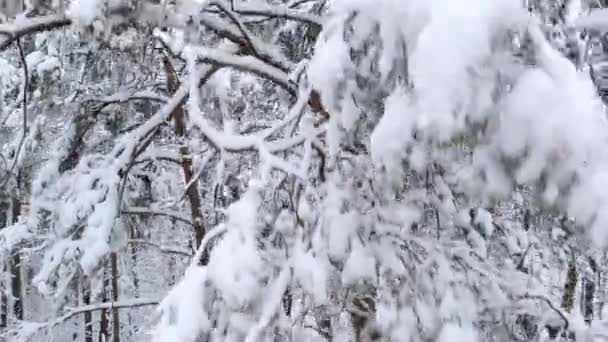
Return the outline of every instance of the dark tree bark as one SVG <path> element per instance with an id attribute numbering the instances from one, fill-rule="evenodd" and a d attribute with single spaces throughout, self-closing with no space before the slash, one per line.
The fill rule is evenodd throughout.
<path id="1" fill-rule="evenodd" d="M 576 259 L 572 256 L 568 269 L 566 281 L 564 286 L 564 290 L 561 307 L 567 312 L 570 312 L 574 304 L 574 297 L 576 285 L 578 281 L 578 274 L 576 266 Z"/>
<path id="2" fill-rule="evenodd" d="M 84 342 L 93 342 L 92 312 L 87 310 L 84 314 Z M 90 297 L 91 293 L 90 288 L 90 284 L 89 280 L 84 276 L 81 281 L 83 301 L 83 305 L 87 305 L 91 304 L 91 299 Z"/>
<path id="3" fill-rule="evenodd" d="M 583 288 L 582 309 L 582 313 L 586 323 L 590 325 L 594 317 L 594 312 L 593 308 L 594 306 L 595 284 L 593 280 L 585 277 L 583 284 L 584 284 Z"/>
<path id="4" fill-rule="evenodd" d="M 108 341 L 109 334 L 109 330 L 108 313 L 106 309 L 102 309 L 100 313 L 99 342 L 104 342 Z M 107 302 L 108 300 L 107 290 L 109 286 L 109 277 L 107 273 L 107 267 L 104 267 L 103 278 L 103 285 L 101 297 L 102 297 L 102 302 Z"/>
<path id="5" fill-rule="evenodd" d="M 203 220 L 203 216 L 201 208 L 201 199 L 196 182 L 187 188 L 186 193 L 190 203 L 192 221 L 194 225 L 195 235 L 195 239 L 194 248 L 198 249 L 204 237 L 206 232 Z M 188 147 L 182 145 L 179 150 L 181 158 L 181 163 L 185 185 L 189 185 L 193 178 L 192 159 Z M 175 70 L 168 57 L 164 57 L 163 63 L 167 77 L 167 88 L 171 96 L 174 95 L 179 86 L 179 81 Z M 180 139 L 186 137 L 185 124 L 185 114 L 182 106 L 177 106 L 172 115 L 174 120 L 176 136 Z M 202 265 L 208 264 L 208 253 L 205 251 L 200 261 Z"/>
<path id="6" fill-rule="evenodd" d="M 118 276 L 117 257 L 117 253 L 111 253 L 111 275 L 112 297 L 112 301 L 117 302 L 118 300 Z M 120 322 L 118 308 L 112 308 L 112 342 L 120 342 Z"/>
<path id="7" fill-rule="evenodd" d="M 0 330 L 5 329 L 8 324 L 8 298 L 5 291 L 0 291 Z M 10 207 L 8 202 L 3 200 L 0 196 L 0 229 L 5 228 L 8 223 L 8 211 Z M 3 272 L 7 272 L 7 261 L 3 261 Z M 0 284 L 3 290 L 7 288 L 6 284 Z"/>
<path id="8" fill-rule="evenodd" d="M 13 313 L 15 318 L 19 320 L 23 320 L 23 300 L 21 290 L 22 290 L 21 267 L 21 260 L 19 251 L 15 249 L 12 253 L 10 269 L 11 271 L 11 289 L 13 300 Z M 16 223 L 21 213 L 21 203 L 16 197 L 11 198 L 12 204 L 12 214 L 11 212 L 12 219 L 12 223 Z"/>

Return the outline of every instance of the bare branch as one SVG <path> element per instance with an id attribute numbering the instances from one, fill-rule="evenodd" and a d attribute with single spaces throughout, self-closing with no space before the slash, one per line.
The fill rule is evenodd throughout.
<path id="1" fill-rule="evenodd" d="M 150 101 L 162 103 L 166 103 L 168 99 L 164 96 L 160 96 L 152 92 L 146 91 L 136 91 L 132 92 L 119 92 L 115 94 L 94 99 L 90 100 L 98 103 L 101 109 L 109 105 L 113 104 L 122 103 L 126 103 L 130 101 Z"/>
<path id="2" fill-rule="evenodd" d="M 218 35 L 231 41 L 239 46 L 246 53 L 252 52 L 247 50 L 248 45 L 238 28 L 231 25 L 226 25 L 220 20 L 209 14 L 201 14 L 198 19 L 200 23 L 210 29 Z M 275 49 L 260 41 L 253 36 L 250 36 L 249 39 L 256 49 L 258 58 L 262 61 L 279 69 L 286 72 L 294 68 L 294 64 L 288 60 L 285 56 L 281 54 Z"/>
<path id="3" fill-rule="evenodd" d="M 214 158 L 217 153 L 215 152 L 217 151 L 211 151 L 203 160 L 201 164 L 202 164 L 201 168 L 200 169 L 192 178 L 186 185 L 181 196 L 179 197 L 178 202 L 182 200 L 187 194 L 191 186 L 196 182 L 197 182 L 202 175 L 212 158 Z"/>
<path id="4" fill-rule="evenodd" d="M 322 20 L 317 16 L 291 9 L 292 8 L 281 6 L 264 6 L 258 3 L 247 6 L 240 5 L 240 7 L 234 9 L 235 12 L 244 16 L 258 16 L 263 17 L 284 19 L 302 22 L 308 24 L 312 25 L 319 29 L 322 27 Z"/>
<path id="5" fill-rule="evenodd" d="M 293 95 L 296 95 L 296 89 L 289 79 L 289 75 L 283 71 L 252 56 L 239 56 L 231 54 L 215 49 L 211 49 L 200 47 L 190 47 L 192 52 L 195 53 L 202 62 L 209 63 L 223 67 L 234 67 L 234 68 L 249 72 L 274 82 L 285 89 Z"/>
<path id="6" fill-rule="evenodd" d="M 128 208 L 121 210 L 121 214 L 134 215 L 143 215 L 164 216 L 169 217 L 176 220 L 187 224 L 193 226 L 193 222 L 179 215 L 179 213 L 165 211 L 161 211 L 149 208 L 141 207 L 128 207 Z"/>
<path id="7" fill-rule="evenodd" d="M 260 58 L 259 52 L 254 44 L 252 39 L 252 35 L 242 22 L 238 18 L 235 12 L 228 8 L 223 1 L 215 0 L 211 3 L 216 6 L 227 15 L 236 26 L 239 30 L 241 35 L 244 40 L 246 45 L 250 50 L 252 54 L 257 58 Z"/>
<path id="8" fill-rule="evenodd" d="M 158 305 L 161 301 L 154 299 L 134 299 L 122 301 L 106 302 L 87 305 L 74 308 L 68 308 L 64 314 L 52 320 L 45 322 L 33 322 L 23 321 L 18 324 L 15 329 L 6 332 L 3 336 L 8 336 L 10 341 L 24 341 L 38 332 L 59 325 L 80 314 L 110 309 L 120 309 L 141 307 Z"/>
<path id="9" fill-rule="evenodd" d="M 537 295 L 531 295 L 527 294 L 521 297 L 520 296 L 520 300 L 538 300 L 546 303 L 553 311 L 557 313 L 564 322 L 564 330 L 567 330 L 569 326 L 569 321 L 565 313 L 555 306 L 552 301 L 547 298 L 543 296 Z"/>
<path id="10" fill-rule="evenodd" d="M 175 249 L 166 247 L 159 244 L 154 243 L 150 241 L 142 239 L 132 239 L 128 241 L 128 244 L 140 244 L 150 246 L 155 248 L 164 253 L 180 255 L 186 257 L 192 257 L 192 253 L 182 250 Z"/>

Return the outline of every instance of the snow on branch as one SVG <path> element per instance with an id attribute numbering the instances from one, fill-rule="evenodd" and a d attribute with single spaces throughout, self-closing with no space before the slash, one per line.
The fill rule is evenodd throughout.
<path id="1" fill-rule="evenodd" d="M 5 49 L 18 39 L 24 36 L 39 32 L 51 30 L 70 25 L 72 21 L 64 15 L 54 14 L 55 15 L 50 15 L 31 18 L 27 18 L 6 24 L 0 24 L 0 35 L 3 36 L 0 40 L 0 51 Z"/>
<path id="2" fill-rule="evenodd" d="M 195 52 L 197 56 L 202 62 L 214 64 L 223 67 L 230 67 L 249 72 L 264 78 L 271 80 L 291 93 L 295 94 L 295 87 L 290 81 L 288 74 L 279 69 L 261 61 L 253 56 L 239 56 L 227 53 L 217 49 L 210 49 L 202 47 L 191 47 L 192 52 Z"/>
<path id="3" fill-rule="evenodd" d="M 24 342 L 28 340 L 40 331 L 48 329 L 61 324 L 78 315 L 98 311 L 110 309 L 119 309 L 134 308 L 159 305 L 160 301 L 155 299 L 132 299 L 122 301 L 98 303 L 71 308 L 67 308 L 64 314 L 52 320 L 44 322 L 39 322 L 23 321 L 17 324 L 15 328 L 8 331 L 4 334 L 0 336 L 4 336 L 8 337 L 10 341 L 19 342 Z"/>
<path id="4" fill-rule="evenodd" d="M 549 308 L 557 314 L 564 323 L 564 330 L 568 330 L 570 323 L 568 319 L 566 314 L 555 305 L 553 303 L 550 299 L 544 296 L 540 295 L 534 295 L 528 294 L 523 296 L 522 296 L 518 299 L 523 300 L 529 300 L 540 301 L 546 303 Z"/>
<path id="5" fill-rule="evenodd" d="M 315 27 L 320 29 L 322 26 L 322 20 L 320 17 L 289 8 L 289 7 L 275 5 L 269 6 L 268 4 L 257 2 L 252 3 L 242 4 L 239 7 L 234 9 L 235 12 L 244 16 L 256 16 L 263 17 L 284 19 L 298 21 L 315 26 Z"/>
<path id="6" fill-rule="evenodd" d="M 192 253 L 182 250 L 179 249 L 166 247 L 159 244 L 154 243 L 150 241 L 142 239 L 132 239 L 128 241 L 128 243 L 134 245 L 138 244 L 150 246 L 155 248 L 164 253 L 180 255 L 186 257 L 190 258 L 192 257 Z"/>
<path id="7" fill-rule="evenodd" d="M 608 30 L 608 9 L 598 9 L 591 11 L 588 15 L 579 17 L 574 23 L 575 26 L 579 28 L 592 29 L 603 31 Z"/>
<path id="8" fill-rule="evenodd" d="M 176 107 L 183 105 L 186 101 L 189 95 L 189 90 L 190 86 L 187 84 L 182 84 L 178 89 L 170 100 L 146 122 L 125 136 L 123 140 L 117 145 L 112 154 L 116 158 L 115 163 L 117 163 L 122 172 L 126 172 L 129 163 L 142 153 L 144 152 L 145 141 L 156 131 L 159 126 L 169 119 Z M 192 76 L 197 82 L 199 86 L 206 82 L 217 69 L 216 67 L 206 65 L 199 68 L 196 75 Z"/>
<path id="9" fill-rule="evenodd" d="M 168 99 L 153 92 L 149 91 L 122 91 L 114 94 L 98 98 L 91 99 L 91 101 L 97 102 L 102 108 L 111 104 L 124 103 L 131 101 L 150 101 L 162 103 L 166 103 Z"/>
<path id="10" fill-rule="evenodd" d="M 212 123 L 204 117 L 200 111 L 200 104 L 197 97 L 188 101 L 188 105 L 191 116 L 192 123 L 199 128 L 208 141 L 218 149 L 232 152 L 254 150 L 258 152 L 263 163 L 269 169 L 277 169 L 282 170 L 288 173 L 303 177 L 305 170 L 296 167 L 290 163 L 272 154 L 273 153 L 286 150 L 304 143 L 306 140 L 314 138 L 325 132 L 325 127 L 320 127 L 315 129 L 311 132 L 295 137 L 271 142 L 267 142 L 268 135 L 266 131 L 261 134 L 242 135 L 229 132 L 221 131 L 213 127 Z M 201 54 L 205 54 L 205 49 L 195 47 L 187 46 L 183 53 L 191 65 L 199 58 Z M 193 80 L 189 84 L 194 85 Z M 235 56 L 233 58 L 243 58 Z"/>
<path id="11" fill-rule="evenodd" d="M 294 68 L 294 64 L 276 48 L 262 41 L 255 36 L 251 35 L 249 41 L 255 49 L 257 53 L 257 57 L 263 61 L 285 72 Z M 238 27 L 225 23 L 221 20 L 209 14 L 202 14 L 198 17 L 198 21 L 221 37 L 225 38 L 242 47 L 247 47 L 248 41 L 242 34 Z"/>
<path id="12" fill-rule="evenodd" d="M 139 207 L 129 207 L 122 210 L 121 213 L 129 215 L 146 215 L 161 216 L 165 216 L 187 224 L 193 226 L 193 222 L 182 216 L 178 213 L 165 211 L 155 210 L 151 208 Z"/>

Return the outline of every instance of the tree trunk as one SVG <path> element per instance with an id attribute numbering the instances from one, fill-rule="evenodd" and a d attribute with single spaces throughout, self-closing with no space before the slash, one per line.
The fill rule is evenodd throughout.
<path id="1" fill-rule="evenodd" d="M 116 303 L 118 300 L 118 280 L 117 257 L 117 253 L 111 253 L 111 276 L 112 296 L 112 300 Z M 112 342 L 120 342 L 120 326 L 119 313 L 117 308 L 112 308 Z"/>
<path id="2" fill-rule="evenodd" d="M 92 312 L 87 310 L 84 314 L 84 342 L 93 342 Z M 91 300 L 90 296 L 91 294 L 90 283 L 87 277 L 83 276 L 81 285 L 82 287 L 83 305 L 87 305 L 91 304 Z"/>
<path id="3" fill-rule="evenodd" d="M 99 338 L 99 342 L 107 342 L 109 335 L 109 329 L 108 331 L 109 324 L 107 314 L 107 309 L 102 309 L 100 313 L 100 323 Z M 107 274 L 107 267 L 104 267 L 103 278 L 102 292 L 101 296 L 102 298 L 102 302 L 108 302 L 107 290 L 109 286 L 109 278 Z"/>
<path id="4" fill-rule="evenodd" d="M 3 282 L 6 280 L 4 277 L 0 281 L 0 330 L 4 330 L 8 325 L 8 298 L 6 294 L 7 292 L 7 284 Z M 0 201 L 0 229 L 5 228 L 8 224 L 8 211 L 10 207 L 7 201 Z M 4 259 L 2 264 L 3 270 L 3 274 L 6 274 L 8 261 Z"/>
<path id="5" fill-rule="evenodd" d="M 196 182 L 188 187 L 186 191 L 190 204 L 192 221 L 194 225 L 195 235 L 195 249 L 198 249 L 206 233 L 203 221 L 203 215 L 201 209 L 201 199 Z M 192 161 L 189 150 L 187 146 L 181 146 L 179 150 L 181 157 L 181 163 L 185 184 L 189 185 L 193 178 Z M 167 88 L 171 96 L 174 95 L 179 86 L 179 81 L 176 73 L 168 57 L 165 57 L 163 61 L 164 66 L 167 77 Z M 181 106 L 177 106 L 172 115 L 174 120 L 176 136 L 181 139 L 186 136 L 184 118 L 184 111 Z M 208 264 L 208 253 L 205 251 L 200 261 L 202 265 Z"/>
<path id="6" fill-rule="evenodd" d="M 19 320 L 23 320 L 23 301 L 21 289 L 22 289 L 21 268 L 21 259 L 19 250 L 14 250 L 12 253 L 10 269 L 11 271 L 11 289 L 13 300 L 13 313 L 15 318 Z M 12 201 L 11 220 L 12 223 L 16 223 L 21 213 L 21 204 L 17 198 L 13 196 Z"/>
<path id="7" fill-rule="evenodd" d="M 569 314 L 574 304 L 574 296 L 576 287 L 578 280 L 578 275 L 576 267 L 576 261 L 573 255 L 569 264 L 566 281 L 564 286 L 564 290 L 561 307 Z"/>
<path id="8" fill-rule="evenodd" d="M 136 267 L 138 262 L 137 258 L 137 254 L 139 249 L 139 243 L 130 243 L 130 252 L 132 265 L 131 266 L 131 275 L 133 283 L 134 291 L 134 297 L 139 299 L 139 279 L 137 274 Z M 130 238 L 134 240 L 141 239 L 142 236 L 137 229 L 135 225 L 132 225 L 130 232 Z"/>
<path id="9" fill-rule="evenodd" d="M 590 325 L 594 317 L 594 305 L 595 287 L 595 283 L 590 278 L 585 278 L 584 285 L 582 303 L 583 301 L 583 311 L 582 313 L 586 323 Z"/>

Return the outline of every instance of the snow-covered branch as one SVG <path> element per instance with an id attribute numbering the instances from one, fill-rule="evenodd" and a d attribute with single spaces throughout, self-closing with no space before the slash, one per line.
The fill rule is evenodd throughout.
<path id="1" fill-rule="evenodd" d="M 294 64 L 276 48 L 262 41 L 254 35 L 249 35 L 249 41 L 255 49 L 259 58 L 266 63 L 286 72 L 294 68 Z M 247 48 L 248 42 L 236 26 L 227 24 L 221 20 L 209 14 L 202 13 L 198 18 L 199 22 L 210 29 L 218 35 L 231 41 L 239 46 Z"/>
<path id="2" fill-rule="evenodd" d="M 129 300 L 126 300 L 114 302 L 106 302 L 87 305 L 71 308 L 66 308 L 61 316 L 49 321 L 43 322 L 38 322 L 22 321 L 14 328 L 6 332 L 0 336 L 7 336 L 11 341 L 18 342 L 24 342 L 29 340 L 35 334 L 42 330 L 49 329 L 66 322 L 67 321 L 75 316 L 87 313 L 111 309 L 125 309 L 159 305 L 160 301 L 152 299 L 133 299 Z"/>
<path id="3" fill-rule="evenodd" d="M 4 50 L 16 40 L 24 36 L 36 33 L 55 29 L 70 25 L 72 20 L 64 15 L 59 14 L 55 14 L 51 15 L 29 18 L 21 18 L 10 23 L 0 24 L 0 51 Z"/>
<path id="4" fill-rule="evenodd" d="M 153 247 L 163 253 L 174 254 L 183 256 L 189 258 L 193 257 L 192 253 L 181 249 L 167 247 L 147 240 L 141 239 L 131 239 L 127 242 L 132 245 L 144 245 Z"/>
<path id="5" fill-rule="evenodd" d="M 197 59 L 203 62 L 217 65 L 223 67 L 231 67 L 252 73 L 261 77 L 269 79 L 293 94 L 296 92 L 294 85 L 290 80 L 289 75 L 281 70 L 258 59 L 252 56 L 239 56 L 216 49 L 211 49 L 203 47 L 195 47 L 193 46 L 189 48 L 196 55 Z"/>
<path id="6" fill-rule="evenodd" d="M 122 214 L 133 215 L 144 215 L 159 216 L 163 216 L 168 217 L 187 224 L 192 226 L 193 222 L 186 218 L 181 216 L 178 212 L 171 212 L 164 210 L 156 210 L 151 208 L 139 207 L 129 207 L 122 210 L 121 211 Z"/>
<path id="7" fill-rule="evenodd" d="M 259 1 L 257 2 L 240 4 L 233 10 L 237 13 L 244 16 L 250 16 L 285 19 L 298 21 L 315 26 L 317 29 L 321 29 L 323 21 L 320 17 L 307 13 L 289 8 L 290 7 L 275 5 L 268 5 Z"/>
<path id="8" fill-rule="evenodd" d="M 103 106 L 120 103 L 125 103 L 131 101 L 149 101 L 163 103 L 167 102 L 167 98 L 150 91 L 135 91 L 131 92 L 126 91 L 102 97 L 89 99 Z"/>

